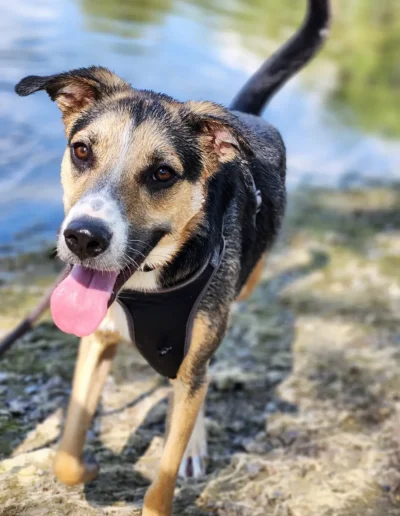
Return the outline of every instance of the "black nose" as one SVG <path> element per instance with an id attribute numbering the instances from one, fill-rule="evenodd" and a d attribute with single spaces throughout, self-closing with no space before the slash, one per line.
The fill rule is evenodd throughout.
<path id="1" fill-rule="evenodd" d="M 64 235 L 65 241 L 69 249 L 78 257 L 82 260 L 95 257 L 101 254 L 109 247 L 112 235 L 111 234 L 103 222 L 99 219 L 88 217 L 84 217 L 73 220 L 64 231 Z"/>

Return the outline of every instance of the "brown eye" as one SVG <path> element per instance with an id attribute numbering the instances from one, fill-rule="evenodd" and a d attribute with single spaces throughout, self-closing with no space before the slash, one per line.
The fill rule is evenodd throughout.
<path id="1" fill-rule="evenodd" d="M 90 155 L 90 151 L 89 147 L 85 144 L 81 142 L 80 142 L 73 144 L 73 149 L 74 155 L 78 160 L 82 161 L 86 161 L 89 159 Z"/>
<path id="2" fill-rule="evenodd" d="M 154 172 L 153 176 L 153 180 L 157 181 L 158 182 L 167 182 L 171 181 L 174 177 L 176 177 L 172 170 L 170 168 L 166 167 L 160 167 Z"/>

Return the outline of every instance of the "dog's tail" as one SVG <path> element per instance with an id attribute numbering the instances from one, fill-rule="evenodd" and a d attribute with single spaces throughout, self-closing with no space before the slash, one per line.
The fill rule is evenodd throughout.
<path id="1" fill-rule="evenodd" d="M 329 31 L 330 15 L 330 0 L 308 0 L 308 10 L 306 18 L 301 28 L 290 40 L 265 62 L 243 87 L 231 104 L 230 109 L 256 115 L 260 115 L 263 109 L 275 93 L 316 54 L 321 47 Z"/>

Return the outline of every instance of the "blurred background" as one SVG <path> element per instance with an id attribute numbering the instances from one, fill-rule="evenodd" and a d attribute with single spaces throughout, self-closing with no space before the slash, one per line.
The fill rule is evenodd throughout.
<path id="1" fill-rule="evenodd" d="M 0 251 L 4 253 L 54 240 L 62 215 L 59 169 L 65 143 L 59 112 L 43 92 L 22 100 L 14 94 L 13 87 L 23 77 L 30 74 L 45 75 L 94 64 L 109 67 L 135 87 L 164 92 L 178 99 L 208 99 L 227 105 L 251 73 L 285 40 L 297 29 L 304 15 L 305 0 L 224 0 L 216 2 L 208 0 L 36 0 L 16 0 L 3 7 L 0 22 L 0 63 L 2 74 L 0 85 Z M 293 189 L 304 183 L 335 186 L 350 182 L 370 180 L 384 181 L 396 179 L 400 174 L 400 119 L 397 108 L 400 103 L 400 3 L 396 0 L 335 0 L 333 30 L 327 45 L 320 56 L 276 96 L 265 114 L 266 118 L 280 130 L 288 149 L 289 187 Z"/>
<path id="2" fill-rule="evenodd" d="M 280 239 L 268 256 L 263 280 L 249 301 L 233 309 L 232 326 L 211 365 L 206 421 L 209 438 L 208 474 L 199 482 L 179 482 L 174 516 L 400 516 L 400 207 L 400 0 L 333 0 L 333 27 L 323 52 L 274 97 L 264 116 L 282 132 L 288 155 L 288 209 Z M 25 75 L 46 75 L 95 64 L 108 67 L 138 88 L 154 89 L 182 100 L 203 98 L 227 105 L 253 71 L 300 27 L 307 0 L 14 0 L 0 5 L 0 337 L 36 306 L 60 268 L 51 251 L 63 216 L 59 172 L 65 145 L 60 113 L 44 92 L 22 99 L 13 92 L 14 85 Z M 55 482 L 50 468 L 69 396 L 78 340 L 57 330 L 47 314 L 34 331 L 18 341 L 0 362 L 0 514 L 83 516 L 140 514 L 140 503 L 161 452 L 168 388 L 144 363 L 138 363 L 131 348 L 121 346 L 104 389 L 101 405 L 88 436 L 86 451 L 95 455 L 102 467 L 95 483 L 70 489 Z"/>

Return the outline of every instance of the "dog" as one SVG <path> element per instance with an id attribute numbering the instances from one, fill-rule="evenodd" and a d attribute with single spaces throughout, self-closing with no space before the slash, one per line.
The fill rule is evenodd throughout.
<path id="1" fill-rule="evenodd" d="M 232 303 L 249 295 L 258 283 L 263 267 L 263 257 L 276 238 L 284 215 L 286 199 L 285 188 L 286 158 L 284 144 L 278 131 L 259 116 L 274 93 L 317 52 L 327 35 L 330 17 L 328 0 L 308 0 L 308 13 L 300 31 L 262 66 L 241 90 L 228 109 L 214 103 L 194 101 L 179 102 L 164 94 L 136 90 L 108 69 L 93 66 L 45 77 L 29 76 L 17 83 L 16 92 L 23 97 L 44 89 L 62 112 L 67 144 L 61 168 L 65 217 L 59 232 L 57 246 L 59 258 L 67 264 L 65 277 L 55 288 L 50 301 L 54 321 L 61 330 L 81 337 L 71 396 L 63 436 L 55 457 L 54 470 L 59 480 L 70 485 L 94 480 L 98 469 L 96 465 L 83 463 L 82 454 L 85 437 L 118 344 L 122 338 L 133 343 L 154 369 L 171 380 L 173 395 L 169 406 L 165 444 L 156 477 L 144 497 L 143 516 L 167 516 L 172 514 L 174 490 L 178 474 L 198 476 L 203 475 L 206 450 L 204 423 L 204 405 L 207 389 L 207 366 L 224 336 Z"/>

